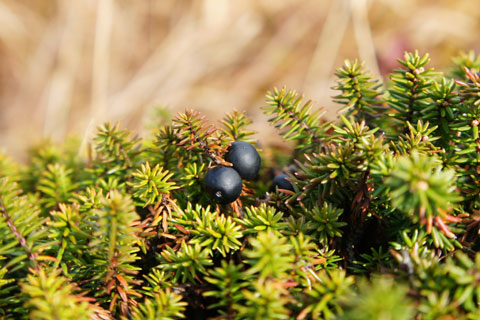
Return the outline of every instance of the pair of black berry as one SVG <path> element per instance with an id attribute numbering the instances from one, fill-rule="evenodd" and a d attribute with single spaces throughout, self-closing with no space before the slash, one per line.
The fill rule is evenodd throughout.
<path id="1" fill-rule="evenodd" d="M 257 175 L 259 171 L 261 163 L 261 159 L 255 147 L 249 143 L 242 141 L 236 141 L 230 145 L 225 156 L 225 160 L 232 163 L 233 167 L 219 166 L 209 170 L 205 178 L 205 184 L 207 189 L 216 199 L 220 204 L 227 204 L 233 202 L 240 196 L 242 189 L 242 179 L 249 180 L 253 180 Z"/>

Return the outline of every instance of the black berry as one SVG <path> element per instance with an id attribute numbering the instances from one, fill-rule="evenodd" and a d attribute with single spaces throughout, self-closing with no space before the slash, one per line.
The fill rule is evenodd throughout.
<path id="1" fill-rule="evenodd" d="M 243 179 L 249 180 L 253 180 L 257 175 L 260 169 L 261 163 L 261 159 L 257 151 L 254 146 L 249 143 L 242 141 L 236 141 L 231 144 L 227 151 L 225 159 L 233 164 L 233 168 L 238 172 Z"/>
<path id="2" fill-rule="evenodd" d="M 205 184 L 207 189 L 210 193 L 218 202 L 222 204 L 226 204 L 230 203 L 234 201 L 240 196 L 242 189 L 242 180 L 240 176 L 237 171 L 230 167 L 220 167 L 211 168 L 207 173 L 205 179 Z"/>
<path id="3" fill-rule="evenodd" d="M 290 181 L 287 180 L 288 176 L 288 175 L 282 173 L 275 176 L 273 180 L 273 183 L 270 189 L 271 191 L 275 191 L 278 186 L 278 189 L 283 189 L 287 190 L 294 191 L 293 185 L 292 185 Z"/>

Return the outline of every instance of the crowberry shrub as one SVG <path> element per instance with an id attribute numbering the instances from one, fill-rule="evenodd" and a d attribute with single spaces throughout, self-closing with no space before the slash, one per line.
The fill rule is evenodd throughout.
<path id="1" fill-rule="evenodd" d="M 236 110 L 215 126 L 197 112 L 188 109 L 161 123 L 149 136 L 140 139 L 117 124 L 100 125 L 86 160 L 75 149 L 44 144 L 33 149 L 28 165 L 21 166 L 0 154 L 0 318 L 5 319 L 137 319 L 480 319 L 480 253 L 480 183 L 480 76 L 480 59 L 473 53 L 459 55 L 448 73 L 435 72 L 429 65 L 429 56 L 407 52 L 385 83 L 374 79 L 358 61 L 347 61 L 337 72 L 335 103 L 342 105 L 337 119 L 323 119 L 323 110 L 288 88 L 270 90 L 264 110 L 283 139 L 294 143 L 295 151 L 289 154 L 268 146 L 257 152 L 248 116 Z"/>

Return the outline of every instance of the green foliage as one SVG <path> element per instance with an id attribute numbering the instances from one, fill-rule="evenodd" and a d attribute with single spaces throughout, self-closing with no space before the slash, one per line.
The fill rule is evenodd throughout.
<path id="1" fill-rule="evenodd" d="M 454 203 L 461 199 L 455 193 L 455 172 L 451 169 L 442 170 L 439 161 L 433 157 L 430 157 L 414 152 L 407 156 L 398 157 L 389 177 L 386 182 L 391 191 L 391 200 L 393 206 L 409 215 L 416 223 L 424 218 L 430 219 L 433 217 L 444 215 Z"/>
<path id="2" fill-rule="evenodd" d="M 343 210 L 337 209 L 325 202 L 322 207 L 317 206 L 312 209 L 305 212 L 305 217 L 307 218 L 309 226 L 308 225 L 309 233 L 311 233 L 313 237 L 323 244 L 326 245 L 330 239 L 333 239 L 337 237 L 341 237 L 342 233 L 341 228 L 345 226 L 347 223 L 338 220 L 340 216 L 343 212 Z"/>
<path id="3" fill-rule="evenodd" d="M 18 165 L 11 159 L 6 155 L 0 152 L 0 176 L 1 178 L 6 177 L 8 176 L 10 181 L 14 181 L 16 182 L 21 181 L 20 173 L 20 169 Z"/>
<path id="4" fill-rule="evenodd" d="M 363 64 L 354 59 L 354 61 L 346 60 L 344 66 L 337 71 L 336 75 L 338 78 L 338 85 L 334 89 L 341 91 L 341 94 L 336 96 L 334 101 L 346 105 L 339 111 L 345 113 L 346 117 L 354 116 L 356 121 L 372 121 L 380 116 L 384 109 L 379 98 L 381 94 L 379 90 L 381 86 L 377 81 L 372 80 L 372 78 L 365 70 Z"/>
<path id="5" fill-rule="evenodd" d="M 360 259 L 354 262 L 356 264 L 352 266 L 349 268 L 357 273 L 362 273 L 381 272 L 381 271 L 392 267 L 391 264 L 392 257 L 390 253 L 385 251 L 382 246 L 377 249 L 372 247 L 370 253 L 364 253 L 360 254 Z"/>
<path id="6" fill-rule="evenodd" d="M 408 287 L 404 285 L 400 285 L 396 284 L 394 279 L 383 277 L 374 277 L 372 282 L 363 281 L 359 283 L 359 292 L 345 300 L 346 307 L 346 312 L 338 319 L 347 320 L 379 320 L 383 319 L 400 320 L 411 320 L 414 314 L 413 309 L 413 304 L 407 296 Z"/>
<path id="7" fill-rule="evenodd" d="M 347 191 L 352 181 L 359 179 L 363 168 L 363 159 L 361 154 L 355 152 L 355 146 L 349 141 L 344 144 L 330 145 L 326 148 L 325 152 L 319 153 L 315 153 L 307 157 L 307 161 L 303 164 L 297 162 L 299 169 L 298 179 L 294 181 L 300 191 L 297 194 L 297 199 L 302 200 L 305 198 L 315 201 L 317 193 L 322 198 L 333 195 L 338 191 Z"/>
<path id="8" fill-rule="evenodd" d="M 414 53 L 405 52 L 404 60 L 398 60 L 403 68 L 396 69 L 391 77 L 393 85 L 389 91 L 388 105 L 395 111 L 391 115 L 397 128 L 397 133 L 405 132 L 407 122 L 414 123 L 425 116 L 429 116 L 430 109 L 433 107 L 428 98 L 427 91 L 431 88 L 433 79 L 434 73 L 432 68 L 425 68 L 430 61 L 428 53 L 421 57 L 416 50 Z"/>
<path id="9" fill-rule="evenodd" d="M 287 91 L 284 87 L 281 91 L 275 89 L 267 94 L 267 106 L 264 108 L 267 115 L 274 115 L 268 120 L 274 124 L 276 128 L 285 129 L 281 134 L 287 141 L 293 140 L 298 141 L 297 148 L 304 150 L 318 150 L 322 145 L 327 125 L 321 122 L 321 117 L 324 113 L 321 109 L 311 113 L 312 106 L 312 102 L 308 101 L 302 105 L 302 98 L 294 91 Z"/>
<path id="10" fill-rule="evenodd" d="M 384 153 L 386 148 L 383 141 L 383 136 L 376 136 L 375 134 L 379 129 L 371 129 L 366 125 L 364 121 L 360 122 L 354 122 L 341 115 L 339 116 L 344 126 L 342 127 L 331 125 L 337 135 L 334 140 L 336 143 L 343 143 L 347 141 L 354 143 L 355 150 L 362 155 L 364 163 L 361 167 L 362 170 L 369 168 L 372 162 L 376 161 L 376 159 Z"/>
<path id="11" fill-rule="evenodd" d="M 42 193 L 42 202 L 46 208 L 53 208 L 58 203 L 67 202 L 71 196 L 75 186 L 71 178 L 72 170 L 65 167 L 64 165 L 56 163 L 47 165 L 47 169 L 42 172 L 38 185 L 37 190 Z"/>
<path id="12" fill-rule="evenodd" d="M 468 52 L 460 52 L 457 56 L 452 59 L 454 65 L 452 69 L 452 73 L 456 78 L 466 80 L 468 79 L 465 73 L 464 67 L 475 72 L 480 72 L 480 56 L 472 50 Z"/>
<path id="13" fill-rule="evenodd" d="M 201 162 L 211 160 L 216 160 L 216 151 L 213 147 L 219 138 L 215 135 L 216 129 L 213 125 L 209 124 L 207 120 L 197 112 L 192 110 L 188 110 L 184 113 L 179 113 L 173 120 L 173 132 L 176 145 L 181 147 L 190 152 L 187 153 L 190 160 L 199 161 Z"/>
<path id="14" fill-rule="evenodd" d="M 25 192 L 34 192 L 38 190 L 39 185 L 39 181 L 48 171 L 48 165 L 55 165 L 67 170 L 72 174 L 69 178 L 81 176 L 81 172 L 83 168 L 83 163 L 82 159 L 78 157 L 78 143 L 73 139 L 68 140 L 63 148 L 52 144 L 50 141 L 44 141 L 30 149 L 29 156 L 28 166 L 22 170 L 18 170 L 18 168 L 12 167 L 12 164 L 3 162 L 1 167 L 10 169 L 4 173 L 12 178 L 18 175 L 22 178 L 18 181 Z"/>
<path id="15" fill-rule="evenodd" d="M 134 306 L 131 317 L 123 319 L 142 320 L 172 320 L 181 318 L 185 318 L 183 313 L 187 304 L 186 302 L 181 301 L 182 297 L 168 289 L 164 291 L 160 290 L 154 295 L 153 299 L 145 299 L 144 303 L 138 306 Z"/>
<path id="16" fill-rule="evenodd" d="M 252 248 L 244 251 L 244 255 L 247 257 L 247 261 L 252 267 L 248 270 L 250 274 L 259 274 L 260 279 L 264 279 L 270 277 L 284 277 L 288 271 L 289 272 L 292 267 L 293 259 L 294 257 L 289 253 L 292 249 L 286 238 L 280 237 L 272 232 L 261 232 L 254 238 L 250 238 L 250 241 Z"/>
<path id="17" fill-rule="evenodd" d="M 439 138 L 434 136 L 431 139 L 432 134 L 438 127 L 429 128 L 429 122 L 423 123 L 420 119 L 417 123 L 416 128 L 411 124 L 407 122 L 408 129 L 406 133 L 399 135 L 398 139 L 394 144 L 392 141 L 392 147 L 393 151 L 397 154 L 403 155 L 408 154 L 415 152 L 423 154 L 430 152 L 437 151 L 437 150 L 433 143 L 431 143 Z"/>
<path id="18" fill-rule="evenodd" d="M 311 289 L 306 292 L 308 297 L 306 304 L 307 306 L 302 310 L 301 314 L 305 315 L 309 314 L 314 319 L 334 319 L 338 315 L 343 314 L 343 308 L 341 304 L 341 300 L 349 291 L 354 282 L 354 278 L 351 276 L 347 276 L 344 270 L 336 269 L 329 273 L 325 272 L 320 272 L 318 275 L 319 281 L 315 283 Z"/>
<path id="19" fill-rule="evenodd" d="M 235 251 L 240 248 L 241 243 L 238 239 L 243 236 L 240 231 L 240 227 L 231 217 L 227 217 L 222 214 L 218 215 L 208 212 L 202 217 L 197 218 L 195 225 L 195 229 L 191 231 L 193 239 L 189 242 L 193 244 L 198 243 L 203 247 L 206 247 L 209 253 L 211 254 L 215 251 L 219 251 L 224 257 L 232 251 Z"/>
<path id="20" fill-rule="evenodd" d="M 250 143 L 254 143 L 254 141 L 251 137 L 255 132 L 247 129 L 248 125 L 252 124 L 252 120 L 246 116 L 246 113 L 235 110 L 230 114 L 226 114 L 224 118 L 221 122 L 223 126 L 221 130 L 223 134 L 228 140 L 229 142 L 238 141 L 245 141 Z"/>
<path id="21" fill-rule="evenodd" d="M 279 319 L 289 319 L 289 315 L 290 313 L 286 305 L 289 301 L 286 290 L 282 289 L 278 284 L 272 281 L 263 282 L 258 281 L 253 284 L 255 291 L 243 290 L 242 293 L 246 299 L 245 304 L 237 304 L 233 307 L 238 311 L 238 315 L 237 319 L 251 319 L 253 320 L 270 319 L 274 320 Z"/>
<path id="22" fill-rule="evenodd" d="M 209 251 L 205 249 L 203 251 L 199 244 L 191 245 L 182 242 L 181 247 L 177 252 L 172 248 L 167 246 L 165 250 L 162 251 L 160 256 L 158 257 L 161 264 L 157 267 L 161 269 L 174 273 L 174 280 L 184 282 L 189 281 L 194 282 L 199 280 L 199 274 L 201 273 L 205 274 L 207 271 L 205 268 L 213 264 L 209 256 Z"/>
<path id="23" fill-rule="evenodd" d="M 46 222 L 49 227 L 49 238 L 54 239 L 58 243 L 51 249 L 51 255 L 56 257 L 54 267 L 61 265 L 66 276 L 74 277 L 81 269 L 84 264 L 87 263 L 88 243 L 91 238 L 91 232 L 94 228 L 94 224 L 89 218 L 86 211 L 81 212 L 78 204 L 68 205 L 59 203 L 59 210 L 50 211 L 50 221 Z M 74 263 L 68 269 L 67 264 Z"/>
<path id="24" fill-rule="evenodd" d="M 240 248 L 241 243 L 238 239 L 243 236 L 240 230 L 240 226 L 229 216 L 215 212 L 210 211 L 210 207 L 204 208 L 197 204 L 194 208 L 189 202 L 185 211 L 182 212 L 178 210 L 175 214 L 174 221 L 183 227 L 182 229 L 192 236 L 190 244 L 199 244 L 209 255 L 213 255 L 217 251 L 225 257 L 227 254 Z"/>
<path id="25" fill-rule="evenodd" d="M 447 213 L 452 211 L 453 206 L 461 199 L 455 191 L 455 171 L 452 169 L 441 169 L 440 162 L 434 157 L 430 157 L 414 152 L 407 156 L 398 157 L 394 164 L 390 176 L 386 179 L 386 183 L 390 190 L 392 206 L 408 215 L 413 222 L 425 225 L 428 233 L 432 233 L 435 245 L 443 248 L 452 249 L 454 244 L 459 246 L 458 242 L 450 241 L 456 237 L 445 224 L 443 219 L 447 217 L 452 217 Z"/>
<path id="26" fill-rule="evenodd" d="M 134 224 L 138 217 L 130 197 L 122 194 L 118 191 L 113 190 L 106 195 L 101 201 L 100 207 L 93 212 L 96 223 L 96 227 L 89 245 L 94 258 L 95 269 L 94 284 L 99 285 L 103 288 L 94 293 L 99 296 L 106 295 L 110 296 L 113 301 L 120 299 L 119 307 L 122 314 L 128 314 L 129 306 L 135 303 L 135 299 L 141 295 L 133 287 L 139 282 L 133 278 L 138 271 L 140 269 L 132 264 L 139 259 L 136 253 L 140 250 L 137 245 L 140 228 Z M 114 310 L 112 304 L 109 310 Z"/>
<path id="27" fill-rule="evenodd" d="M 275 207 L 269 206 L 262 204 L 256 208 L 255 206 L 247 207 L 244 214 L 242 218 L 236 218 L 235 221 L 244 227 L 244 234 L 257 233 L 262 231 L 266 231 L 271 230 L 278 231 L 282 230 L 286 228 L 286 224 L 283 220 L 283 213 L 275 209 Z"/>
<path id="28" fill-rule="evenodd" d="M 216 287 L 214 289 L 203 294 L 207 297 L 215 297 L 219 301 L 209 306 L 209 308 L 219 308 L 219 312 L 226 317 L 233 317 L 235 313 L 234 308 L 235 305 L 239 305 L 244 298 L 244 296 L 241 290 L 249 284 L 247 283 L 248 276 L 242 271 L 243 265 L 234 265 L 231 260 L 229 263 L 222 259 L 222 265 L 209 272 L 210 276 L 204 279 Z"/>
<path id="29" fill-rule="evenodd" d="M 396 258 L 401 265 L 408 265 L 408 273 L 411 274 L 408 280 L 411 287 L 419 293 L 420 303 L 419 311 L 425 319 L 437 319 L 443 316 L 449 315 L 459 317 L 466 313 L 472 318 L 478 317 L 478 302 L 480 298 L 480 292 L 476 284 L 476 278 L 480 271 L 480 256 L 477 252 L 472 259 L 463 252 L 458 251 L 452 256 L 448 256 L 442 264 L 434 252 L 425 247 L 426 241 L 422 234 L 416 233 L 411 238 L 404 236 L 408 244 L 401 249 L 401 254 L 395 254 Z"/>
<path id="30" fill-rule="evenodd" d="M 25 298 L 19 290 L 18 286 L 21 279 L 24 279 L 28 273 L 30 268 L 37 268 L 40 262 L 51 258 L 42 254 L 45 249 L 54 246 L 55 242 L 47 239 L 49 229 L 45 228 L 47 219 L 40 216 L 40 210 L 38 204 L 26 197 L 21 195 L 21 191 L 16 183 L 9 180 L 9 177 L 2 177 L 0 181 L 0 262 L 2 278 L 0 290 L 0 314 L 17 318 L 26 313 L 21 307 L 22 302 Z"/>
<path id="31" fill-rule="evenodd" d="M 146 163 L 141 165 L 141 169 L 138 169 L 132 176 L 135 178 L 131 184 L 133 191 L 133 196 L 144 201 L 140 203 L 145 206 L 153 204 L 160 199 L 161 194 L 165 194 L 177 188 L 174 182 L 167 182 L 173 174 L 165 170 L 158 165 L 153 168 L 152 169 L 147 161 Z"/>
<path id="32" fill-rule="evenodd" d="M 5 319 L 218 319 L 476 319 L 480 318 L 480 253 L 480 146 L 480 61 L 473 51 L 455 58 L 451 75 L 440 75 L 428 67 L 429 56 L 408 51 L 382 87 L 357 60 L 348 61 L 336 72 L 338 93 L 333 100 L 343 107 L 337 119 L 324 120 L 322 109 L 314 110 L 312 102 L 287 89 L 269 91 L 264 112 L 294 150 L 262 145 L 262 169 L 257 180 L 245 182 L 240 199 L 228 205 L 219 205 L 206 191 L 202 181 L 210 168 L 231 165 L 223 159 L 232 141 L 244 140 L 256 145 L 249 117 L 244 112 L 232 111 L 215 126 L 197 111 L 187 110 L 168 120 L 164 109 L 154 119 L 152 136 L 141 138 L 115 124 L 100 125 L 84 159 L 80 156 L 78 143 L 72 140 L 62 147 L 45 142 L 33 148 L 25 165 L 18 165 L 0 153 L 0 318 Z M 287 173 L 294 190 L 271 190 L 274 175 Z"/>
<path id="33" fill-rule="evenodd" d="M 30 311 L 30 319 L 49 320 L 55 320 L 59 319 L 66 320 L 89 320 L 94 310 L 88 309 L 89 303 L 81 297 L 73 294 L 74 289 L 72 285 L 67 282 L 64 278 L 58 275 L 58 272 L 49 272 L 47 276 L 46 270 L 40 269 L 27 276 L 27 282 L 22 284 L 22 292 L 30 298 L 26 302 L 26 306 Z"/>
<path id="34" fill-rule="evenodd" d="M 458 115 L 461 99 L 455 89 L 457 89 L 456 85 L 453 79 L 449 79 L 442 77 L 440 81 L 434 81 L 432 87 L 428 92 L 430 98 L 433 102 L 433 106 L 429 115 L 421 118 L 425 121 L 428 121 L 438 127 L 438 131 L 434 134 L 440 138 L 438 145 L 448 151 L 450 150 L 449 139 L 451 140 L 452 130 L 450 123 L 454 122 Z"/>
<path id="35" fill-rule="evenodd" d="M 311 277 L 317 278 L 314 272 L 315 268 L 315 264 L 322 262 L 326 262 L 326 259 L 322 258 L 320 260 L 316 260 L 316 257 L 319 256 L 318 248 L 316 244 L 310 237 L 306 236 L 302 233 L 297 234 L 299 235 L 294 236 L 290 236 L 290 243 L 292 246 L 295 259 L 294 260 L 294 264 L 295 280 L 302 284 L 302 285 L 310 288 L 311 284 Z"/>
<path id="36" fill-rule="evenodd" d="M 118 123 L 112 126 L 109 122 L 98 128 L 98 132 L 95 138 L 96 164 L 100 167 L 109 167 L 105 174 L 112 174 L 120 170 L 124 170 L 133 166 L 135 157 L 139 154 L 137 143 L 140 141 L 136 138 L 131 138 L 131 133 L 125 130 L 119 129 Z"/>

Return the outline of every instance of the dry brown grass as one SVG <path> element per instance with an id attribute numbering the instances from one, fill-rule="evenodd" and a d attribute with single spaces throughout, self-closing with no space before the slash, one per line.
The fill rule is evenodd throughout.
<path id="1" fill-rule="evenodd" d="M 0 142 L 9 153 L 21 159 L 30 144 L 43 135 L 59 141 L 72 134 L 88 137 L 96 125 L 106 120 L 113 121 L 121 120 L 128 127 L 138 129 L 147 121 L 154 106 L 165 105 L 175 112 L 189 106 L 206 113 L 212 120 L 219 119 L 223 113 L 234 108 L 246 110 L 255 120 L 255 129 L 261 132 L 261 139 L 267 142 L 275 140 L 261 112 L 265 91 L 274 86 L 286 85 L 304 93 L 326 107 L 332 116 L 336 107 L 330 102 L 333 71 L 347 58 L 361 58 L 371 70 L 385 72 L 392 69 L 404 50 L 417 48 L 431 53 L 435 66 L 441 68 L 449 64 L 449 57 L 459 50 L 479 49 L 478 43 L 480 8 L 475 0 L 370 0 L 245 0 L 241 1 L 219 0 L 187 1 L 173 0 L 143 1 L 85 0 L 79 1 L 55 0 L 2 0 L 0 4 L 0 102 L 1 109 Z"/>

